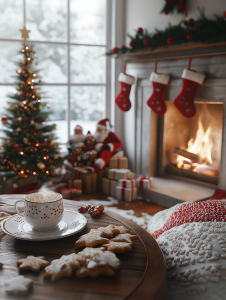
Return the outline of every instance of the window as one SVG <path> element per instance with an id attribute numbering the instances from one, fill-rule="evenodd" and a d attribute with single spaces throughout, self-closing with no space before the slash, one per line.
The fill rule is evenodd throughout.
<path id="1" fill-rule="evenodd" d="M 0 100 L 0 116 L 2 116 L 8 100 L 7 94 L 15 91 L 14 87 L 16 64 L 20 57 L 19 52 L 22 47 L 21 30 L 24 24 L 30 31 L 28 43 L 34 46 L 38 63 L 37 69 L 41 69 L 43 101 L 47 101 L 53 113 L 50 117 L 49 122 L 57 124 L 56 133 L 58 137 L 58 142 L 63 145 L 67 142 L 69 135 L 73 135 L 73 130 L 76 124 L 83 125 L 85 135 L 89 130 L 94 133 L 96 122 L 100 119 L 105 117 L 106 103 L 106 81 L 107 67 L 105 53 L 108 47 L 107 40 L 108 0 L 6 0 L 0 0 Z M 66 146 L 61 146 L 64 151 Z"/>

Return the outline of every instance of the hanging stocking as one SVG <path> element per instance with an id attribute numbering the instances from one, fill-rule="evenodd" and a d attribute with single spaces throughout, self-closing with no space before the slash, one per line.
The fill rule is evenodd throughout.
<path id="1" fill-rule="evenodd" d="M 183 116 L 190 118 L 194 117 L 196 113 L 196 109 L 194 104 L 194 100 L 196 93 L 197 90 L 200 84 L 202 84 L 205 78 L 204 74 L 189 70 L 190 69 L 185 69 L 183 72 L 182 76 L 183 80 L 183 87 L 181 92 L 174 101 L 174 104 Z"/>
<path id="2" fill-rule="evenodd" d="M 151 82 L 152 80 L 153 90 L 154 90 L 150 98 L 148 99 L 147 104 L 156 114 L 160 115 L 164 115 L 166 111 L 166 105 L 164 99 L 166 85 L 168 84 L 170 77 L 169 75 L 165 74 L 159 74 L 155 72 L 152 72 L 150 78 Z"/>
<path id="3" fill-rule="evenodd" d="M 117 97 L 116 97 L 115 101 L 118 106 L 121 110 L 125 112 L 129 110 L 131 107 L 131 103 L 129 98 L 131 87 L 134 83 L 135 80 L 134 77 L 127 75 L 123 73 L 120 73 L 119 78 L 119 80 L 121 84 L 121 90 Z"/>

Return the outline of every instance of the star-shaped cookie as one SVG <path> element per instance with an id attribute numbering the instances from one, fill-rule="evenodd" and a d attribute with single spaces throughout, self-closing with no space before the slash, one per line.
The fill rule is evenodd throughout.
<path id="1" fill-rule="evenodd" d="M 120 233 L 120 230 L 118 229 L 113 225 L 110 225 L 106 227 L 100 227 L 96 229 L 91 229 L 90 233 L 91 232 L 98 231 L 103 231 L 104 233 L 104 237 L 109 238 L 109 237 L 113 237 L 114 234 L 119 233 Z"/>
<path id="2" fill-rule="evenodd" d="M 123 242 L 119 242 L 109 241 L 109 243 L 108 244 L 104 244 L 103 246 L 105 249 L 114 253 L 123 253 L 127 251 L 132 251 L 133 243 L 131 242 L 132 243 Z"/>
<path id="3" fill-rule="evenodd" d="M 76 272 L 76 276 L 82 278 L 88 277 L 95 278 L 99 277 L 100 275 L 113 276 L 115 273 L 110 267 L 106 266 L 102 267 L 98 267 L 92 270 L 87 268 L 86 266 L 81 266 Z"/>
<path id="4" fill-rule="evenodd" d="M 122 234 L 126 233 L 130 233 L 130 230 L 124 226 L 115 226 L 115 228 L 117 228 L 120 232 Z"/>
<path id="5" fill-rule="evenodd" d="M 79 268 L 80 267 L 80 263 L 83 264 L 87 261 L 86 260 L 74 253 L 66 256 L 65 255 L 63 256 L 59 259 L 53 260 L 50 265 L 45 268 L 45 272 L 46 272 L 43 277 L 46 278 L 51 277 L 51 281 L 55 281 L 61 277 L 71 277 L 73 273 L 73 269 Z"/>
<path id="6" fill-rule="evenodd" d="M 87 234 L 81 236 L 75 243 L 75 247 L 79 248 L 80 247 L 95 247 L 96 245 L 108 243 L 109 240 L 106 238 L 104 238 L 104 233 L 105 232 L 96 230 L 97 231 L 90 232 Z"/>
<path id="7" fill-rule="evenodd" d="M 34 282 L 30 279 L 26 278 L 23 276 L 19 276 L 12 278 L 8 280 L 5 284 L 6 288 L 6 292 L 9 293 L 16 295 L 25 295 L 28 291 L 28 290 L 33 283 Z"/>
<path id="8" fill-rule="evenodd" d="M 112 239 L 111 240 L 111 241 L 116 242 L 124 242 L 131 243 L 133 241 L 138 239 L 138 238 L 136 235 L 132 235 L 128 233 L 124 233 L 126 234 L 120 234 L 115 237 Z"/>
<path id="9" fill-rule="evenodd" d="M 19 266 L 19 270 L 29 270 L 27 269 L 34 271 L 38 271 L 43 267 L 45 267 L 49 265 L 49 262 L 44 259 L 46 258 L 42 256 L 36 257 L 32 256 L 28 256 L 26 259 L 22 259 L 17 261 L 17 265 Z"/>

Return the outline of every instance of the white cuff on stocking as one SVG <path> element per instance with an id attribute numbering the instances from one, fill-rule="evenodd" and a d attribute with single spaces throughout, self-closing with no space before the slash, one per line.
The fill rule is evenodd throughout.
<path id="1" fill-rule="evenodd" d="M 150 78 L 151 81 L 154 82 L 161 83 L 165 85 L 167 85 L 169 83 L 170 77 L 169 75 L 165 74 L 160 74 L 153 72 L 152 71 Z"/>
<path id="2" fill-rule="evenodd" d="M 127 75 L 123 73 L 120 73 L 118 80 L 121 82 L 123 82 L 130 85 L 133 85 L 135 81 L 134 77 Z"/>
<path id="3" fill-rule="evenodd" d="M 190 80 L 200 84 L 202 84 L 205 78 L 205 75 L 204 74 L 193 71 L 186 69 L 184 69 L 182 76 L 182 78 Z"/>

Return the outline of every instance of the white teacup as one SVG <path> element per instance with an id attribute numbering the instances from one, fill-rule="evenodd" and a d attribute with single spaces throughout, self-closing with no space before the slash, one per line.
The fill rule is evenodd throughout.
<path id="1" fill-rule="evenodd" d="M 62 219 L 64 210 L 63 201 L 62 195 L 57 193 L 51 192 L 39 192 L 27 195 L 24 200 L 18 200 L 15 204 L 15 208 L 18 214 L 24 217 L 27 222 L 32 226 L 34 230 L 41 231 L 46 231 L 54 229 Z M 24 202 L 24 215 L 18 211 L 17 204 L 20 202 Z"/>

